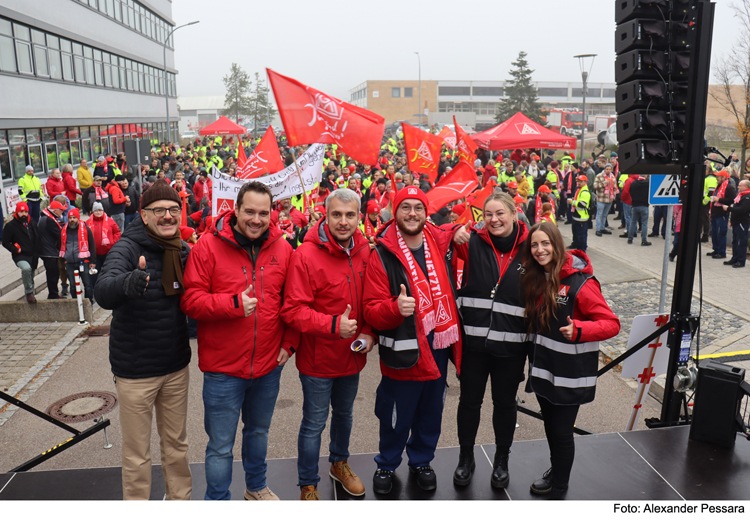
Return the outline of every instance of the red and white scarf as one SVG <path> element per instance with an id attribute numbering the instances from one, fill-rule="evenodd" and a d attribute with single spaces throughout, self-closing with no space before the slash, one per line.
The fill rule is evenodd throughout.
<path id="1" fill-rule="evenodd" d="M 717 189 L 714 195 L 718 198 L 725 198 L 726 189 L 728 185 L 729 181 L 727 178 Z"/>
<path id="2" fill-rule="evenodd" d="M 286 234 L 293 239 L 295 235 L 294 232 L 294 224 L 289 218 L 284 221 L 279 222 L 279 228 Z"/>
<path id="3" fill-rule="evenodd" d="M 735 205 L 736 204 L 739 203 L 742 197 L 748 194 L 750 194 L 750 189 L 748 190 L 743 191 L 739 193 L 738 193 L 734 200 Z"/>
<path id="4" fill-rule="evenodd" d="M 87 231 L 85 223 L 79 220 L 78 237 L 78 243 L 79 253 L 78 257 L 82 259 L 90 257 Z M 64 258 L 66 249 L 67 239 L 67 230 L 68 224 L 62 227 L 61 236 L 61 247 L 59 257 Z"/>
<path id="5" fill-rule="evenodd" d="M 407 264 L 410 279 L 412 295 L 416 301 L 416 311 L 421 322 L 423 331 L 427 335 L 434 330 L 434 338 L 433 345 L 434 349 L 443 349 L 459 341 L 460 335 L 455 301 L 445 265 L 438 261 L 433 262 L 430 249 L 437 247 L 428 230 L 423 230 L 423 240 L 425 260 L 429 278 L 424 273 L 407 246 L 399 229 L 395 227 L 399 247 Z"/>
<path id="6" fill-rule="evenodd" d="M 101 245 L 104 247 L 111 245 L 110 239 L 109 218 L 104 211 L 102 217 L 96 220 L 96 216 L 92 214 L 92 216 L 88 219 L 87 223 L 92 230 L 95 226 L 94 222 L 101 222 Z M 79 246 L 80 249 L 80 243 Z"/>
<path id="7" fill-rule="evenodd" d="M 382 222 L 380 216 L 378 216 L 374 226 L 368 215 L 370 214 L 366 214 L 364 221 L 364 233 L 367 238 L 374 237 L 381 226 Z"/>
<path id="8" fill-rule="evenodd" d="M 109 196 L 108 194 L 103 187 L 98 187 L 94 186 L 95 194 L 95 199 L 96 201 L 100 201 Z"/>
<path id="9" fill-rule="evenodd" d="M 542 199 L 541 195 L 538 195 L 535 205 L 535 223 L 539 223 L 542 217 L 541 213 L 542 205 Z M 551 214 L 553 218 L 555 215 L 555 208 L 554 201 L 550 200 L 549 202 L 552 206 L 552 212 Z M 577 198 L 577 193 L 576 196 Z"/>

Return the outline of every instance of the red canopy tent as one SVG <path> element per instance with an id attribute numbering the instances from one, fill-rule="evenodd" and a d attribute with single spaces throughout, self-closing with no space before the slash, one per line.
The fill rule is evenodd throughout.
<path id="1" fill-rule="evenodd" d="M 246 128 L 236 124 L 225 116 L 223 116 L 210 125 L 201 129 L 199 133 L 201 136 L 212 135 L 233 135 L 246 134 Z"/>
<path id="2" fill-rule="evenodd" d="M 531 120 L 519 112 L 506 121 L 486 131 L 470 136 L 478 146 L 484 149 L 496 151 L 510 149 L 542 148 L 575 150 L 578 141 L 574 138 L 563 135 L 548 129 Z"/>

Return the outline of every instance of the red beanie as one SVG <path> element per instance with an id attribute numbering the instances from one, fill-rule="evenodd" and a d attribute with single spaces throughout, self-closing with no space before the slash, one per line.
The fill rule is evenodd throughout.
<path id="1" fill-rule="evenodd" d="M 182 241 L 186 241 L 195 233 L 194 229 L 187 226 L 180 226 L 179 230 Z"/>
<path id="2" fill-rule="evenodd" d="M 420 201 L 424 204 L 425 208 L 429 208 L 429 201 L 425 193 L 417 187 L 413 186 L 406 186 L 397 193 L 393 201 L 393 207 L 394 215 L 401 202 L 407 199 L 415 199 Z"/>
<path id="3" fill-rule="evenodd" d="M 29 208 L 27 203 L 23 201 L 21 201 L 16 204 L 14 215 L 17 219 L 17 214 L 22 211 L 29 213 Z"/>
<path id="4" fill-rule="evenodd" d="M 457 204 L 452 207 L 451 211 L 456 214 L 460 217 L 465 211 L 466 207 L 465 203 L 462 202 Z"/>
<path id="5" fill-rule="evenodd" d="M 375 213 L 380 213 L 381 209 L 377 202 L 373 200 L 369 200 L 367 206 L 367 212 L 368 214 Z"/>
<path id="6" fill-rule="evenodd" d="M 75 208 L 72 208 L 68 213 L 69 217 L 74 217 L 80 220 L 80 214 L 79 209 Z"/>
<path id="7" fill-rule="evenodd" d="M 514 198 L 514 202 L 517 204 L 520 204 L 525 202 L 524 198 L 520 195 L 516 195 Z"/>

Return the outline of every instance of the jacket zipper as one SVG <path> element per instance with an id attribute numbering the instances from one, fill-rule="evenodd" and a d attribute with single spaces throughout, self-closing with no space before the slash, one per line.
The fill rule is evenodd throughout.
<path id="1" fill-rule="evenodd" d="M 494 301 L 496 297 L 499 286 L 503 278 L 499 275 L 498 281 L 493 290 L 492 295 L 490 299 L 491 303 L 490 310 L 490 317 L 488 329 L 488 336 L 491 329 L 492 329 L 494 314 L 493 305 L 494 307 Z M 504 253 L 501 253 L 501 259 L 498 265 L 498 270 L 500 275 L 502 268 L 502 264 Z M 497 257 L 494 251 L 492 252 L 497 264 Z M 488 339 L 486 336 L 485 341 L 485 347 L 487 348 Z"/>
<path id="2" fill-rule="evenodd" d="M 260 271 L 261 271 L 260 282 L 261 290 L 262 302 L 265 303 L 263 287 L 263 274 L 264 268 L 265 267 L 261 266 Z"/>
<path id="3" fill-rule="evenodd" d="M 253 311 L 254 321 L 254 332 L 253 351 L 251 357 L 251 366 L 250 379 L 254 378 L 253 377 L 254 367 L 254 357 L 256 349 L 257 341 L 257 303 L 256 306 L 256 310 Z M 255 271 L 253 266 L 252 274 L 253 280 L 253 285 L 255 285 Z"/>

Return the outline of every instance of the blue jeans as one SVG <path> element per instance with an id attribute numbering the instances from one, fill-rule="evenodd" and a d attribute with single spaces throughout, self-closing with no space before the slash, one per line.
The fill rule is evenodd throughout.
<path id="1" fill-rule="evenodd" d="M 630 223 L 632 211 L 632 205 L 622 202 L 623 214 L 623 222 L 627 233 L 629 230 Z"/>
<path id="2" fill-rule="evenodd" d="M 597 204 L 596 227 L 596 231 L 599 232 L 605 229 L 607 220 L 607 216 L 610 208 L 612 204 L 599 201 Z"/>
<path id="3" fill-rule="evenodd" d="M 299 486 L 317 485 L 320 480 L 318 473 L 318 463 L 320 455 L 321 436 L 326 424 L 330 404 L 331 414 L 329 457 L 331 463 L 347 460 L 349 456 L 349 443 L 353 420 L 353 405 L 358 390 L 359 374 L 335 378 L 322 378 L 300 374 L 304 400 L 303 405 L 303 415 L 298 438 L 298 465 Z"/>
<path id="4" fill-rule="evenodd" d="M 205 469 L 207 488 L 205 495 L 206 500 L 231 500 L 230 488 L 232 477 L 233 449 L 240 412 L 243 420 L 242 439 L 242 458 L 247 491 L 259 491 L 266 487 L 266 459 L 269 429 L 279 389 L 279 381 L 283 367 L 279 366 L 264 376 L 253 379 L 245 379 L 214 372 L 205 372 L 203 385 L 204 425 L 209 438 L 206 448 Z"/>
<path id="5" fill-rule="evenodd" d="M 720 217 L 711 217 L 711 237 L 713 250 L 719 255 L 724 256 L 726 255 L 728 223 L 728 216 Z"/>
<path id="6" fill-rule="evenodd" d="M 573 248 L 581 250 L 586 252 L 587 248 L 588 220 L 582 222 L 574 219 L 572 223 L 572 233 L 573 239 L 572 244 Z"/>
<path id="7" fill-rule="evenodd" d="M 136 213 L 134 214 L 125 214 L 125 218 L 124 225 L 126 228 L 130 222 L 137 216 L 140 214 Z"/>
<path id="8" fill-rule="evenodd" d="M 654 206 L 654 220 L 652 232 L 650 233 L 658 235 L 660 231 L 663 238 L 665 236 L 668 222 L 667 216 L 668 210 L 668 206 Z"/>
<path id="9" fill-rule="evenodd" d="M 628 231 L 628 240 L 632 240 L 637 233 L 639 222 L 641 222 L 642 228 L 641 234 L 642 242 L 647 242 L 648 227 L 649 207 L 647 206 L 638 206 L 632 207 L 631 216 Z"/>
<path id="10" fill-rule="evenodd" d="M 34 201 L 28 200 L 26 202 L 29 208 L 29 218 L 33 219 L 38 225 L 41 213 L 40 205 L 41 207 L 41 201 Z"/>
<path id="11" fill-rule="evenodd" d="M 733 254 L 731 260 L 733 262 L 739 263 L 744 265 L 746 263 L 746 259 L 748 248 L 748 243 L 750 224 L 735 224 L 733 227 L 733 237 L 732 248 Z"/>

